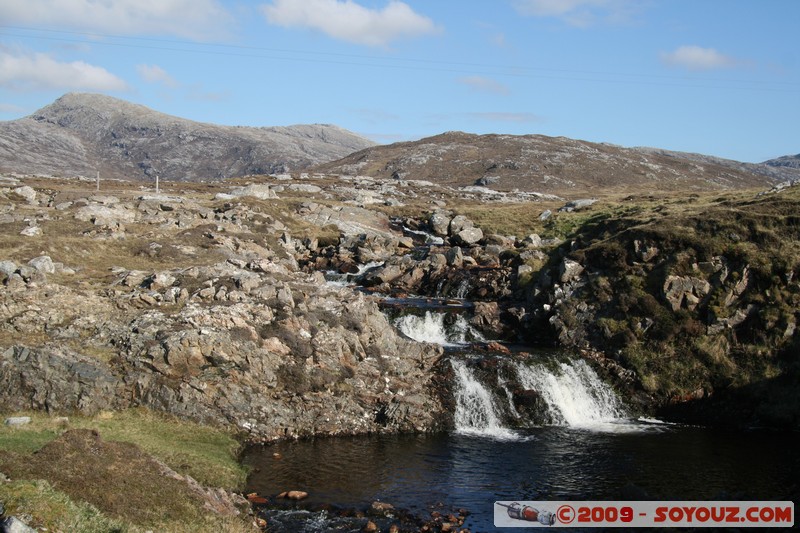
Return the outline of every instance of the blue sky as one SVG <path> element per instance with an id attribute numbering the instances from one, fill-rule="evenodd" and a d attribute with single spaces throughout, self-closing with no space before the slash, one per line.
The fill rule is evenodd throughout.
<path id="1" fill-rule="evenodd" d="M 800 0 L 683 0 L 272 0 L 250 1 L 197 0 L 1 0 L 0 5 L 0 121 L 24 117 L 68 91 L 104 93 L 193 120 L 232 125 L 264 126 L 331 122 L 383 143 L 416 139 L 454 129 L 476 133 L 544 134 L 631 146 L 653 146 L 756 162 L 800 151 Z"/>

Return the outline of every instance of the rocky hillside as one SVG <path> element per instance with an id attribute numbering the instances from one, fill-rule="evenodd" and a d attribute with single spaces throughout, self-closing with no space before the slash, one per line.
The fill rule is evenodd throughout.
<path id="1" fill-rule="evenodd" d="M 795 155 L 789 155 L 769 160 L 764 162 L 764 164 L 772 167 L 798 169 L 800 169 L 800 154 Z"/>
<path id="2" fill-rule="evenodd" d="M 441 348 L 404 337 L 382 310 L 395 305 L 384 296 L 420 295 L 447 308 L 456 297 L 458 315 L 490 339 L 560 346 L 593 361 L 641 411 L 701 422 L 799 427 L 800 405 L 797 401 L 800 244 L 800 187 L 782 184 L 766 190 L 681 194 L 653 193 L 576 201 L 448 187 L 425 181 L 316 175 L 301 177 L 262 177 L 219 184 L 168 183 L 158 196 L 131 182 L 103 182 L 103 191 L 82 180 L 0 178 L 0 408 L 86 413 L 141 406 L 201 422 L 236 428 L 253 441 L 307 435 L 439 430 L 453 423 L 452 371 Z M 490 358 L 514 357 L 501 343 L 489 342 L 476 347 Z M 331 270 L 362 287 L 325 282 Z M 520 385 L 514 400 L 536 397 Z"/>
<path id="3" fill-rule="evenodd" d="M 564 138 L 535 135 L 477 135 L 458 132 L 449 132 L 417 141 L 368 148 L 337 161 L 318 166 L 316 170 L 323 172 L 391 178 L 426 180 L 450 186 L 484 185 L 499 191 L 519 190 L 563 195 L 578 194 L 593 194 L 599 191 L 647 191 L 652 189 L 679 191 L 719 190 L 752 187 L 769 187 L 777 181 L 800 178 L 800 171 L 748 164 L 711 157 L 641 148 L 625 148 Z"/>
<path id="4" fill-rule="evenodd" d="M 67 94 L 53 103 L 22 119 L 0 123 L 0 171 L 27 174 L 94 177 L 98 170 L 104 178 L 137 179 L 153 179 L 158 174 L 163 180 L 178 181 L 216 180 L 253 174 L 277 173 L 303 169 L 309 166 L 340 158 L 350 153 L 374 145 L 369 140 L 332 125 L 301 125 L 285 127 L 237 127 L 200 123 L 163 114 L 139 105 L 97 94 Z"/>

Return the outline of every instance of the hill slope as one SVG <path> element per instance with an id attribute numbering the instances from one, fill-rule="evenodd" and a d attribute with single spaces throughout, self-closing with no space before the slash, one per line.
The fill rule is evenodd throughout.
<path id="1" fill-rule="evenodd" d="M 519 190 L 561 194 L 573 192 L 593 193 L 599 189 L 614 191 L 678 190 L 682 191 L 723 189 L 770 186 L 777 181 L 800 177 L 800 171 L 743 163 L 705 156 L 642 148 L 626 148 L 565 138 L 536 135 L 477 135 L 460 132 L 449 132 L 416 141 L 368 148 L 337 161 L 318 166 L 316 170 L 325 172 L 427 180 L 454 186 L 486 184 L 498 190 Z"/>
<path id="2" fill-rule="evenodd" d="M 148 179 L 157 175 L 166 180 L 191 181 L 297 170 L 335 159 L 372 145 L 372 141 L 332 125 L 304 125 L 262 128 L 223 126 L 196 122 L 160 113 L 145 107 L 103 95 L 70 93 L 27 117 L 0 124 L 0 171 L 26 173 L 93 176 L 98 169 L 106 178 Z"/>
<path id="3" fill-rule="evenodd" d="M 786 167 L 796 169 L 800 169 L 800 153 L 795 155 L 789 155 L 780 157 L 766 161 L 762 164 L 772 167 Z"/>

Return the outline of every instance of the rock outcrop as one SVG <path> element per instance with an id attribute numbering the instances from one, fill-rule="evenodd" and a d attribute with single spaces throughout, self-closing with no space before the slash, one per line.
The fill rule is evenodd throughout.
<path id="1" fill-rule="evenodd" d="M 237 127 L 200 123 L 159 113 L 145 107 L 102 95 L 70 93 L 25 118 L 0 123 L 0 171 L 30 174 L 94 177 L 99 170 L 103 178 L 154 180 L 157 175 L 163 180 L 178 181 L 216 180 L 247 175 L 294 171 L 340 158 L 354 151 L 374 145 L 372 141 L 332 125 L 300 125 L 284 127 Z"/>

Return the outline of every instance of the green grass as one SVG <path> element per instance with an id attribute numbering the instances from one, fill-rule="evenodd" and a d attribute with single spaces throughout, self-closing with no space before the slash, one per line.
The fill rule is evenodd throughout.
<path id="1" fill-rule="evenodd" d="M 243 518 L 220 516 L 204 510 L 181 483 L 166 477 L 154 476 L 139 470 L 143 453 L 158 459 L 179 473 L 192 476 L 205 486 L 235 489 L 242 487 L 247 472 L 237 461 L 238 441 L 224 431 L 141 409 L 119 412 L 106 412 L 94 417 L 71 416 L 68 422 L 40 413 L 7 413 L 2 416 L 31 416 L 31 424 L 17 427 L 0 426 L 0 464 L 4 461 L 12 478 L 11 483 L 0 483 L 0 499 L 10 514 L 31 516 L 30 525 L 52 531 L 112 532 L 166 531 L 170 532 L 211 531 L 253 531 Z M 38 469 L 33 464 L 42 460 L 43 446 L 56 440 L 64 431 L 78 428 L 94 429 L 105 443 L 124 443 L 115 462 L 109 464 L 107 455 L 94 459 L 80 454 L 73 459 L 65 459 L 67 464 L 56 466 L 54 475 Z M 12 475 L 15 464 L 22 467 L 29 462 L 32 469 L 28 474 Z M 109 467 L 117 476 L 96 476 Z M 88 485 L 82 487 L 75 479 L 84 479 Z M 141 452 L 125 446 L 136 445 Z"/>
<path id="2" fill-rule="evenodd" d="M 67 424 L 58 423 L 55 418 L 36 412 L 20 413 L 32 418 L 31 424 L 18 427 L 0 426 L 0 450 L 22 453 L 31 453 L 57 437 L 67 428 L 81 428 L 96 429 L 105 440 L 132 443 L 165 463 L 179 473 L 191 476 L 204 485 L 232 489 L 241 488 L 248 472 L 236 461 L 240 444 L 231 435 L 221 430 L 141 409 L 132 409 L 127 411 L 102 413 L 95 417 L 72 416 Z"/>

